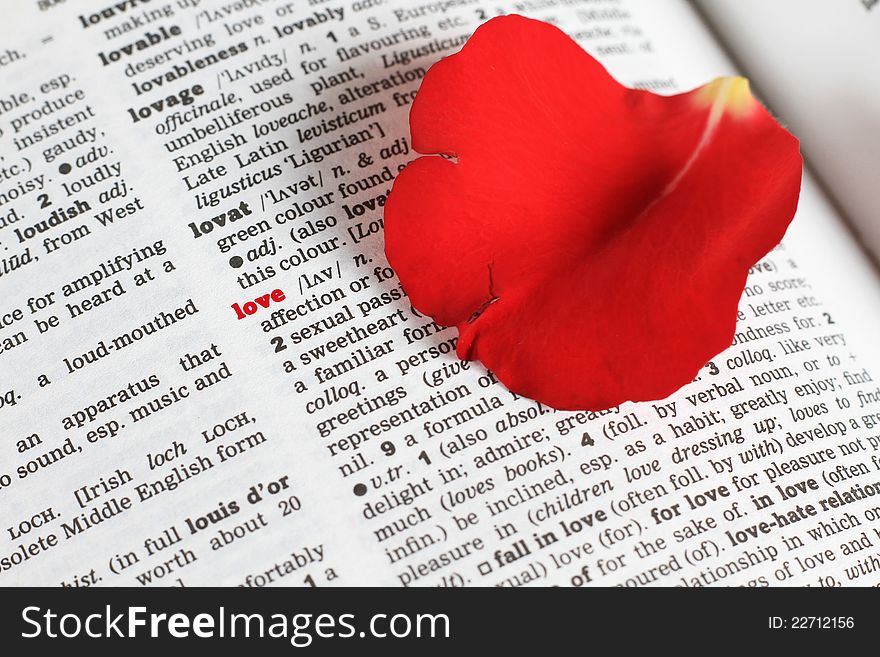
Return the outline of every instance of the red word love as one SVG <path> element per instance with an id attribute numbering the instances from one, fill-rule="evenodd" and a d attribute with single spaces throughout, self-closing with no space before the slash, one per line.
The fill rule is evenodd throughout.
<path id="1" fill-rule="evenodd" d="M 232 304 L 231 307 L 236 313 L 238 321 L 248 316 L 253 315 L 258 311 L 260 307 L 264 308 L 268 308 L 272 302 L 283 302 L 286 298 L 284 292 L 280 289 L 275 289 L 270 293 L 257 297 L 252 301 L 245 302 L 241 306 L 237 303 Z"/>

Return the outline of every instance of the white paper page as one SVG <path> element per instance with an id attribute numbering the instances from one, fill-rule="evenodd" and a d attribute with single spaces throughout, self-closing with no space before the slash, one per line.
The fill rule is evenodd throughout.
<path id="1" fill-rule="evenodd" d="M 452 352 L 455 330 L 440 330 L 411 309 L 382 256 L 381 200 L 396 169 L 409 161 L 407 112 L 425 67 L 458 47 L 477 24 L 502 7 L 556 22 L 602 60 L 620 80 L 672 93 L 732 71 L 688 4 L 676 1 L 388 3 L 356 12 L 359 3 L 181 2 L 64 3 L 42 12 L 29 1 L 7 11 L 2 30 L 0 142 L 5 170 L 0 191 L 0 437 L 0 584 L 97 585 L 701 585 L 877 582 L 843 542 L 879 541 L 869 530 L 876 496 L 836 505 L 835 492 L 876 482 L 878 353 L 868 330 L 880 317 L 878 286 L 860 253 L 808 179 L 791 233 L 750 280 L 737 345 L 715 359 L 700 379 L 664 402 L 625 405 L 600 415 L 556 412 L 507 392 L 478 363 L 460 364 Z M 780 529 L 774 516 L 808 503 L 817 512 Z M 836 534 L 818 535 L 845 510 L 860 521 Z M 799 469 L 819 449 L 825 461 Z M 833 482 L 838 464 L 853 476 Z M 249 298 L 254 315 L 237 318 Z"/>
<path id="2" fill-rule="evenodd" d="M 880 168 L 880 71 L 876 64 L 880 55 L 880 6 L 876 2 L 856 0 L 775 0 L 771 2 L 748 0 L 729 2 L 714 0 L 695 0 L 697 4 L 774 109 L 800 139 L 810 162 L 875 256 L 880 255 L 880 188 L 877 184 L 877 173 Z"/>

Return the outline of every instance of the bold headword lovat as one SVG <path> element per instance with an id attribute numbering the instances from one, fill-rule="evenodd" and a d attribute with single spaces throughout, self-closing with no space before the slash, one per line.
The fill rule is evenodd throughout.
<path id="1" fill-rule="evenodd" d="M 417 310 L 459 330 L 458 356 L 482 361 L 510 390 L 559 409 L 601 410 L 623 402 L 662 399 L 695 378 L 702 366 L 733 342 L 739 302 L 749 269 L 781 240 L 796 210 L 803 166 L 798 143 L 751 95 L 745 78 L 720 78 L 693 91 L 668 97 L 622 87 L 599 63 L 556 27 L 518 16 L 506 16 L 481 25 L 460 52 L 430 67 L 409 114 L 413 147 L 417 152 L 450 157 L 422 157 L 407 166 L 396 180 L 385 207 L 386 255 Z"/>

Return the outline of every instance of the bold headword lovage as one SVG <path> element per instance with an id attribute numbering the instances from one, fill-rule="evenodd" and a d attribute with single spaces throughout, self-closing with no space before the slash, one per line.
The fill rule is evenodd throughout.
<path id="1" fill-rule="evenodd" d="M 733 342 L 738 305 L 749 269 L 781 240 L 796 210 L 803 166 L 798 143 L 752 96 L 745 78 L 720 78 L 688 93 L 667 97 L 623 87 L 569 37 L 550 24 L 509 15 L 482 24 L 460 52 L 430 67 L 409 114 L 413 148 L 427 155 L 409 164 L 396 180 L 385 208 L 386 255 L 417 310 L 459 330 L 458 356 L 486 364 L 510 390 L 559 409 L 601 410 L 623 402 L 662 399 L 694 379 L 701 367 Z"/>

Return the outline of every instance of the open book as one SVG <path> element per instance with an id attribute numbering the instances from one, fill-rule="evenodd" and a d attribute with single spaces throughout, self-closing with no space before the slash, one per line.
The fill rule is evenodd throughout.
<path id="1" fill-rule="evenodd" d="M 868 2 L 687 3 L 682 0 L 431 0 L 99 0 L 81 2 L 23 1 L 4 3 L 0 77 L 0 584 L 93 585 L 574 585 L 866 585 L 880 583 L 880 280 L 849 225 L 861 230 L 868 247 L 880 248 L 876 217 L 876 40 L 880 11 Z M 408 110 L 428 66 L 460 48 L 479 23 L 500 12 L 516 12 L 557 24 L 628 85 L 674 94 L 735 71 L 730 54 L 747 68 L 761 97 L 799 137 L 821 184 L 806 172 L 799 211 L 783 243 L 754 268 L 743 297 L 735 343 L 705 367 L 699 378 L 668 399 L 591 413 L 559 412 L 511 394 L 480 366 L 455 359 L 456 334 L 415 313 L 383 255 L 382 208 L 396 173 L 411 159 Z"/>

